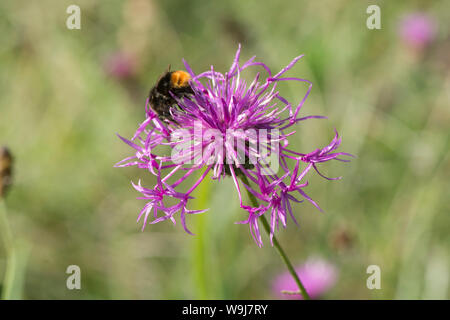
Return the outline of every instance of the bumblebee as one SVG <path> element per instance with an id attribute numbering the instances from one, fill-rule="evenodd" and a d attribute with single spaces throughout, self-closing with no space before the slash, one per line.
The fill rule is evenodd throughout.
<path id="1" fill-rule="evenodd" d="M 171 93 L 178 98 L 182 98 L 193 94 L 193 91 L 189 83 L 190 75 L 186 72 L 181 70 L 177 71 L 171 71 L 169 66 L 169 70 L 162 74 L 154 87 L 150 90 L 149 97 L 149 103 L 151 107 L 158 115 L 162 121 L 174 121 L 171 116 L 170 109 L 176 106 L 176 101 Z"/>

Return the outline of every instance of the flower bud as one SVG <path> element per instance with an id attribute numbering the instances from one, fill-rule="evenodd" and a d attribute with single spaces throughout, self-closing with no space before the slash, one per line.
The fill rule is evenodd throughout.
<path id="1" fill-rule="evenodd" d="M 12 166 L 13 160 L 10 152 L 8 148 L 6 147 L 1 147 L 0 150 L 0 197 L 4 197 L 8 188 L 12 183 Z"/>

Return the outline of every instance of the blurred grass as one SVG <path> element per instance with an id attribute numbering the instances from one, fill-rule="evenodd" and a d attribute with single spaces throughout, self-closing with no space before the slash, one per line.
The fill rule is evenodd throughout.
<path id="1" fill-rule="evenodd" d="M 300 228 L 291 222 L 278 235 L 291 259 L 299 263 L 311 255 L 321 255 L 336 264 L 340 271 L 338 284 L 325 298 L 449 298 L 448 282 L 449 258 L 449 120 L 450 64 L 448 60 L 450 8 L 447 1 L 377 2 L 382 11 L 382 30 L 368 30 L 365 26 L 367 1 L 286 1 L 282 3 L 232 0 L 227 2 L 183 1 L 78 1 L 82 14 L 82 30 L 69 30 L 65 27 L 66 9 L 72 1 L 46 2 L 4 1 L 0 2 L 0 144 L 8 144 L 15 156 L 15 181 L 7 201 L 12 232 L 16 240 L 32 243 L 24 283 L 24 299 L 89 299 L 274 298 L 270 290 L 272 278 L 285 270 L 266 238 L 262 250 L 255 245 L 246 227 L 233 223 L 244 218 L 231 181 L 209 182 L 196 195 L 198 208 L 211 207 L 205 214 L 188 217 L 187 222 L 195 237 L 185 234 L 179 222 L 175 227 L 169 222 L 148 226 L 143 233 L 134 221 L 143 203 L 128 183 L 142 178 L 144 184 L 152 185 L 154 178 L 135 169 L 113 169 L 112 165 L 132 152 L 115 135 L 131 136 L 144 115 L 143 108 L 148 89 L 168 64 L 180 69 L 183 56 L 198 73 L 213 65 L 223 72 L 229 65 L 239 42 L 243 44 L 242 59 L 255 55 L 275 70 L 280 70 L 297 54 L 307 54 L 290 74 L 310 79 L 315 85 L 303 109 L 303 114 L 325 114 L 330 120 L 312 120 L 299 125 L 295 148 L 307 151 L 328 143 L 336 127 L 343 138 L 342 150 L 359 156 L 350 164 L 327 164 L 322 170 L 329 176 L 345 176 L 341 182 L 328 182 L 312 175 L 307 192 L 327 211 L 322 215 L 307 203 L 296 207 Z M 403 45 L 396 34 L 401 16 L 414 11 L 429 12 L 438 22 L 437 39 L 423 54 L 414 54 Z M 122 51 L 132 54 L 137 67 L 133 76 L 118 80 L 104 72 L 104 63 L 109 54 Z M 66 267 L 72 264 L 80 265 L 82 272 L 82 291 L 66 290 Z M 382 272 L 382 291 L 366 289 L 366 267 L 371 264 L 380 265 Z M 307 88 L 295 85 L 281 86 L 281 93 L 295 102 L 301 98 Z M 336 240 L 341 232 L 351 235 L 351 246 L 338 249 Z M 0 245 L 0 279 L 4 279 L 5 249 Z"/>

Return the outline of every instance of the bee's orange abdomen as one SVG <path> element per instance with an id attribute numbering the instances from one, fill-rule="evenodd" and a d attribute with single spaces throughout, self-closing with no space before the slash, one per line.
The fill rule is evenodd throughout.
<path id="1" fill-rule="evenodd" d="M 180 70 L 172 73 L 171 78 L 171 84 L 176 88 L 178 88 L 187 86 L 189 81 L 191 77 L 190 76 L 187 72 Z"/>

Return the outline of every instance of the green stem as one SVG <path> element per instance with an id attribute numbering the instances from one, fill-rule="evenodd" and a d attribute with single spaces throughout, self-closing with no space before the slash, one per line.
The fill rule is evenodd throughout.
<path id="1" fill-rule="evenodd" d="M 286 254 L 275 236 L 273 236 L 273 244 L 276 249 L 280 255 L 288 270 L 294 279 L 302 295 L 305 300 L 311 300 L 305 288 Z M 265 216 L 261 214 L 260 219 L 262 224 L 268 235 L 270 235 L 270 227 L 268 222 Z M 251 202 L 254 207 L 258 207 L 259 205 L 258 201 L 254 195 L 246 189 L 249 198 Z M 249 181 L 248 181 L 247 177 L 242 175 L 240 178 L 245 184 L 250 185 Z"/>
<path id="2" fill-rule="evenodd" d="M 17 240 L 13 238 L 7 214 L 7 210 L 4 199 L 0 197 L 0 232 L 6 254 L 6 265 L 3 284 L 3 290 L 1 293 L 1 299 L 6 300 L 15 300 L 22 299 L 23 295 L 27 261 L 29 255 L 30 247 L 27 242 L 19 239 Z"/>
<path id="3" fill-rule="evenodd" d="M 14 267 L 16 259 L 14 252 L 14 250 L 9 222 L 7 216 L 7 212 L 5 203 L 3 198 L 0 197 L 0 232 L 2 236 L 3 243 L 6 255 L 6 264 L 3 285 L 2 299 L 10 299 L 10 291 L 12 280 L 14 277 Z"/>
<path id="4" fill-rule="evenodd" d="M 7 212 L 5 203 L 3 198 L 0 195 L 0 227 L 2 238 L 4 244 L 5 250 L 7 255 L 9 255 L 11 251 L 13 246 L 12 243 L 12 237 L 11 233 L 7 216 Z"/>
<path id="5" fill-rule="evenodd" d="M 211 292 L 210 287 L 210 282 L 208 281 L 210 269 L 208 267 L 207 257 L 208 251 L 208 239 L 205 238 L 207 233 L 206 233 L 208 221 L 206 220 L 208 217 L 204 215 L 199 215 L 196 220 L 196 236 L 192 243 L 192 250 L 193 278 L 194 280 L 197 299 L 203 300 L 212 298 L 210 296 Z M 199 187 L 198 192 L 199 195 L 196 200 L 198 208 L 207 208 L 210 196 L 210 179 L 206 179 Z"/>

